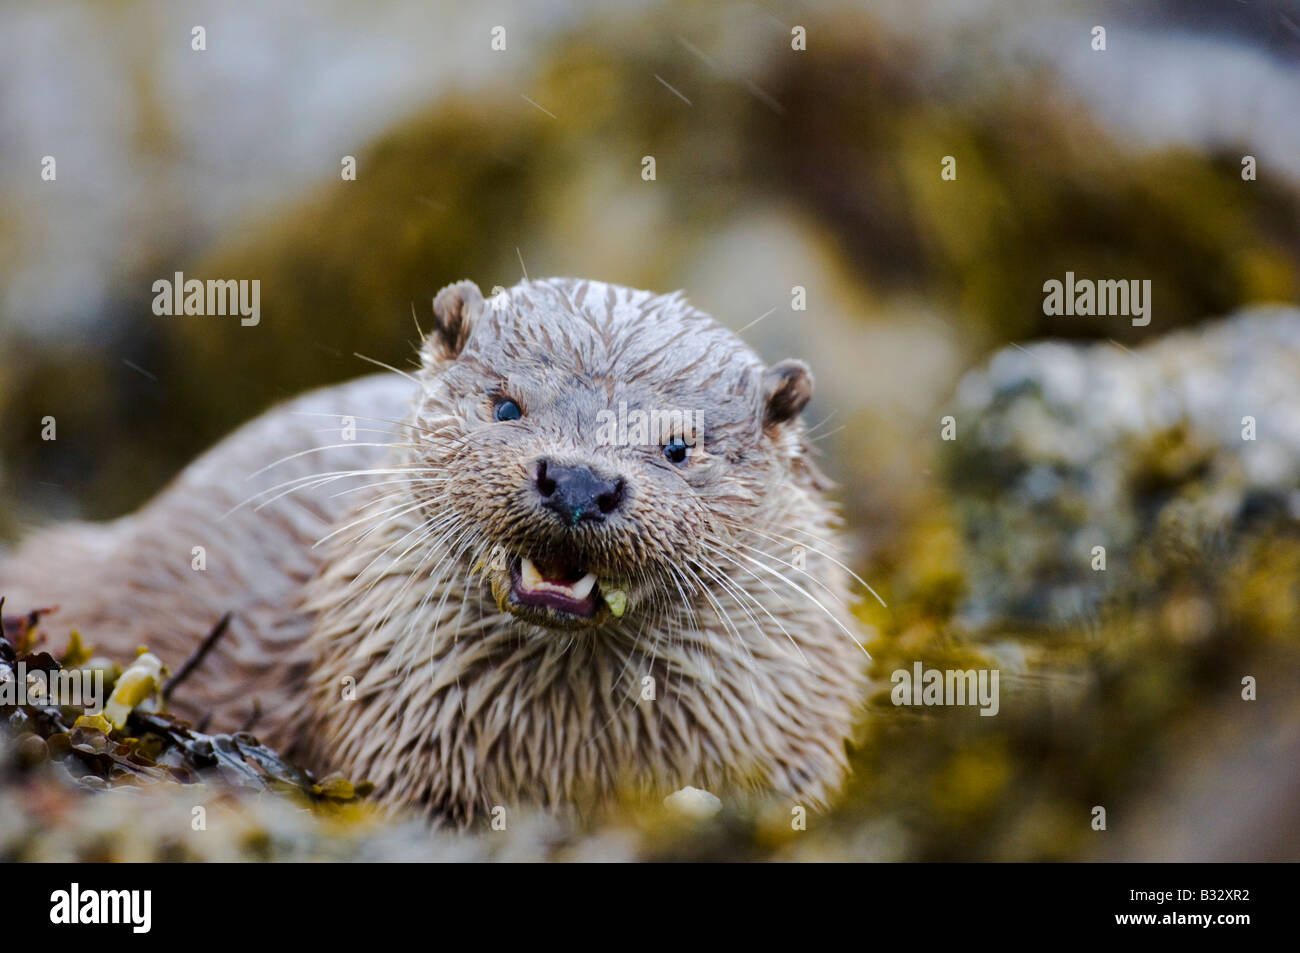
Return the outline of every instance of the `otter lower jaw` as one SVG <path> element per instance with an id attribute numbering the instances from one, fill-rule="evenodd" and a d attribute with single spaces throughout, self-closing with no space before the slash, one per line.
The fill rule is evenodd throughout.
<path id="1" fill-rule="evenodd" d="M 492 581 L 493 593 L 502 609 L 525 621 L 550 628 L 567 629 L 594 627 L 607 621 L 612 614 L 602 586 L 595 574 L 563 558 L 535 560 L 515 554 L 510 557 L 506 571 L 495 575 Z M 615 598 L 615 604 L 622 608 L 620 598 Z"/>

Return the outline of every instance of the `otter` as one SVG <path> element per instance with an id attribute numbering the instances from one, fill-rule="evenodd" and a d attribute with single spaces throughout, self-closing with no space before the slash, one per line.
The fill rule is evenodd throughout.
<path id="1" fill-rule="evenodd" d="M 836 555 L 838 519 L 824 495 L 829 485 L 811 458 L 801 414 L 812 394 L 812 373 L 797 359 L 768 366 L 738 337 L 676 293 L 664 296 L 586 279 L 528 280 L 485 298 L 472 281 L 439 290 L 415 371 L 385 373 L 311 393 L 269 411 L 200 457 L 143 509 L 109 524 L 66 524 L 36 533 L 0 563 L 0 592 L 12 607 L 59 606 L 46 628 L 81 629 L 103 652 L 145 645 L 174 666 L 189 656 L 218 618 L 230 613 L 228 629 L 173 701 L 173 709 L 230 731 L 258 711 L 257 735 L 318 771 L 336 770 L 374 782 L 377 798 L 465 826 L 503 804 L 555 808 L 603 803 L 628 792 L 659 795 L 691 785 L 714 791 L 766 791 L 814 808 L 824 807 L 847 771 L 846 746 L 865 691 L 867 658 L 851 613 L 850 571 Z M 599 424 L 614 409 L 695 411 L 699 432 L 615 440 Z"/>

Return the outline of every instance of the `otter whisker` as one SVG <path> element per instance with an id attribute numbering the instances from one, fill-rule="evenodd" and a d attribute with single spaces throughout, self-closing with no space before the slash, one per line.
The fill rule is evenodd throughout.
<path id="1" fill-rule="evenodd" d="M 415 612 L 410 614 L 410 618 L 406 626 L 396 639 L 396 645 L 405 646 L 410 645 L 410 638 L 417 619 L 423 618 L 423 611 L 427 605 L 430 597 L 435 590 L 435 586 L 429 586 L 416 608 Z M 443 597 L 439 603 L 439 609 L 434 614 L 434 629 L 428 635 L 434 635 L 440 618 L 441 609 L 450 590 L 449 586 L 442 586 Z M 416 661 L 415 651 L 408 651 L 406 661 L 403 667 L 403 678 L 408 676 Z M 458 547 L 455 551 L 457 555 L 450 563 L 454 565 L 469 543 L 459 543 L 460 538 L 464 537 L 470 528 L 468 526 L 453 545 Z M 430 579 L 438 577 L 442 565 L 452 550 L 448 546 L 448 551 L 429 573 Z M 423 562 L 427 562 L 428 554 L 434 552 L 434 547 L 430 547 Z M 422 567 L 418 573 L 424 573 Z"/>
<path id="2" fill-rule="evenodd" d="M 806 577 L 816 586 L 828 595 L 840 606 L 847 609 L 849 605 L 843 598 L 820 579 L 805 570 L 783 560 L 774 554 L 760 548 L 737 542 L 734 545 L 750 550 L 762 557 L 767 557 L 783 567 L 800 573 Z M 747 567 L 740 567 L 745 569 L 753 575 L 752 570 L 748 570 Z M 734 548 L 727 551 L 735 553 Z"/>
<path id="3" fill-rule="evenodd" d="M 884 601 L 869 584 L 844 563 L 822 550 L 811 546 L 799 540 L 777 534 L 773 536 L 768 536 L 769 539 L 777 539 L 801 546 L 828 560 L 846 572 L 876 598 L 884 608 L 889 608 Z M 761 535 L 768 535 L 759 530 L 749 527 L 735 527 L 739 529 Z"/>
<path id="4" fill-rule="evenodd" d="M 396 563 L 428 537 L 440 531 L 442 527 L 456 521 L 455 514 L 433 515 L 419 522 L 406 533 L 391 542 L 373 557 L 354 577 L 356 582 L 363 582 L 377 562 L 393 549 L 412 536 L 419 536 L 408 550 L 391 561 L 387 570 L 375 574 L 373 579 L 357 597 L 359 599 L 368 595 L 375 585 L 388 574 Z M 382 523 L 379 529 L 391 524 L 392 520 Z"/>
<path id="5" fill-rule="evenodd" d="M 752 533 L 773 542 L 784 542 L 807 546 L 801 541 L 788 538 L 777 533 L 777 528 L 795 531 L 796 527 L 783 525 L 776 527 L 766 524 L 768 531 L 751 524 L 734 522 L 730 520 L 720 519 L 721 523 L 737 535 L 741 536 Z M 822 545 L 840 548 L 836 540 L 807 531 L 803 534 L 811 537 Z M 832 528 L 825 526 L 828 531 Z"/>
<path id="6" fill-rule="evenodd" d="M 416 470 L 370 469 L 372 470 L 332 471 L 322 474 L 313 474 L 287 481 L 253 495 L 239 505 L 243 506 L 260 496 L 274 493 L 274 495 L 257 503 L 253 510 L 259 512 L 283 498 L 301 491 L 311 491 L 338 481 L 352 478 L 359 479 L 366 476 L 380 476 L 408 472 L 417 473 L 426 471 Z"/>
<path id="7" fill-rule="evenodd" d="M 718 578 L 719 584 L 729 588 L 737 602 L 743 606 L 739 597 L 741 595 L 751 601 L 773 622 L 777 625 L 795 649 L 806 666 L 808 660 L 793 637 L 785 627 L 757 598 L 746 592 L 741 587 L 737 587 L 719 576 Z M 761 582 L 771 591 L 780 598 L 784 599 L 776 590 L 752 572 L 715 546 L 710 545 L 709 541 L 704 541 L 703 545 L 716 555 L 727 559 L 739 568 L 744 569 Z M 756 619 L 749 613 L 756 629 L 761 632 L 762 630 Z"/>
<path id="8" fill-rule="evenodd" d="M 414 571 L 407 573 L 405 581 L 393 598 L 394 602 L 398 598 L 425 572 L 425 568 L 433 557 L 441 552 L 439 560 L 435 567 L 435 572 L 453 555 L 452 547 L 468 534 L 472 533 L 472 526 L 453 512 L 447 522 L 449 528 L 444 531 L 435 529 L 419 538 L 400 556 L 395 559 L 386 574 L 391 570 L 392 566 L 399 562 L 417 546 L 423 545 L 426 538 L 434 532 L 443 532 L 433 544 L 425 545 L 424 551 Z M 456 533 L 456 538 L 449 547 L 448 540 Z"/>
<path id="9" fill-rule="evenodd" d="M 805 438 L 814 433 L 831 420 L 838 414 L 838 409 L 834 409 L 818 422 L 811 426 L 806 426 L 802 432 Z"/>
<path id="10" fill-rule="evenodd" d="M 692 564 L 700 571 L 706 574 L 711 579 L 721 591 L 724 597 L 736 602 L 738 608 L 747 613 L 749 621 L 756 631 L 762 634 L 762 628 L 758 623 L 756 618 L 749 612 L 747 607 L 741 604 L 736 598 L 733 590 L 729 588 L 724 578 L 718 573 L 700 561 Z M 741 644 L 752 657 L 752 653 L 742 637 Z M 739 638 L 739 631 L 737 627 L 737 635 Z M 730 613 L 727 614 L 730 619 Z"/>
<path id="11" fill-rule="evenodd" d="M 444 527 L 452 527 L 448 532 L 454 531 L 454 527 L 459 525 L 459 518 L 454 514 L 444 514 L 440 516 L 433 516 L 419 523 L 411 530 L 396 540 L 375 556 L 357 576 L 358 580 L 371 570 L 375 563 L 391 550 L 413 535 L 420 534 L 406 550 L 390 561 L 388 568 L 377 574 L 361 595 L 367 594 L 380 579 L 387 577 L 394 567 L 418 546 L 435 533 L 442 532 Z"/>
<path id="12" fill-rule="evenodd" d="M 400 500 L 404 504 L 418 503 L 430 508 L 446 501 L 449 495 L 444 488 L 427 497 L 413 498 L 408 489 L 404 488 L 384 491 L 375 495 L 365 503 L 354 507 L 353 511 L 370 520 L 382 511 L 378 508 L 388 506 L 395 500 Z M 368 486 L 366 489 L 375 489 Z"/>
<path id="13" fill-rule="evenodd" d="M 808 438 L 810 442 L 814 443 L 819 442 L 843 430 L 847 429 L 847 425 L 842 425 L 825 433 L 812 438 Z"/>
<path id="14" fill-rule="evenodd" d="M 317 416 L 341 419 L 345 418 L 390 424 L 410 429 L 422 434 L 431 434 L 432 432 L 409 420 L 402 420 L 351 413 L 335 412 L 318 412 L 297 410 L 290 413 L 300 416 Z"/>
<path id="15" fill-rule="evenodd" d="M 329 499 L 336 499 L 351 494 L 368 491 L 376 488 L 394 486 L 431 486 L 444 485 L 448 482 L 446 478 L 425 477 L 399 480 L 380 481 L 355 487 L 349 487 L 330 494 Z M 404 491 L 397 491 L 375 499 L 381 500 L 400 494 Z M 361 504 L 361 508 L 371 505 L 374 501 Z"/>
<path id="16" fill-rule="evenodd" d="M 300 489 L 311 489 L 337 480 L 372 475 L 425 472 L 424 468 L 362 468 L 349 470 L 333 471 L 322 474 L 312 474 L 298 477 L 256 492 L 218 518 L 224 520 L 259 497 L 288 488 L 273 498 L 262 502 L 254 510 L 259 510 Z"/>
<path id="17" fill-rule="evenodd" d="M 389 449 L 400 445 L 392 443 L 366 442 L 360 441 L 343 441 L 338 443 L 311 447 L 282 457 L 268 464 L 249 474 L 247 479 L 251 480 L 278 466 L 298 458 L 335 449 L 350 449 L 363 447 Z"/>
<path id="18" fill-rule="evenodd" d="M 767 609 L 753 594 L 749 593 L 741 586 L 721 575 L 718 583 L 727 590 L 743 610 L 747 607 L 743 604 L 747 601 L 758 607 L 778 628 L 791 644 L 800 658 L 807 665 L 808 661 L 801 648 L 782 622 Z M 756 630 L 762 634 L 766 634 L 750 611 L 749 614 L 754 623 Z M 773 593 L 777 595 L 786 605 L 790 605 L 777 590 L 772 589 Z M 748 573 L 753 576 L 752 572 Z"/>
<path id="19" fill-rule="evenodd" d="M 397 609 L 401 598 L 414 582 L 423 573 L 423 568 L 439 547 L 435 545 L 427 547 L 414 571 L 403 574 L 405 578 L 397 592 L 388 598 L 386 607 L 383 611 L 374 615 L 364 637 L 361 641 L 361 645 L 367 645 L 376 635 L 381 624 L 387 625 L 393 611 Z M 417 539 L 407 551 L 390 563 L 388 570 L 376 576 L 366 588 L 361 596 L 367 595 L 380 579 L 387 578 L 393 567 L 425 539 L 438 530 L 430 529 Z M 392 640 L 391 645 L 396 646 L 403 644 L 400 636 Z"/>
<path id="20" fill-rule="evenodd" d="M 708 586 L 696 574 L 696 578 L 699 583 L 699 591 L 703 594 L 714 610 L 715 616 L 735 639 L 743 645 L 744 641 L 738 630 L 725 611 L 711 593 Z M 713 668 L 711 659 L 707 655 L 698 661 L 704 662 L 707 673 L 706 681 L 711 687 L 716 686 L 717 680 L 716 672 Z M 688 565 L 685 571 L 695 574 L 694 568 Z"/>
<path id="21" fill-rule="evenodd" d="M 315 542 L 311 548 L 314 548 L 342 533 L 356 526 L 381 518 L 400 515 L 420 508 L 425 505 L 424 501 L 417 499 L 414 503 L 410 503 L 410 497 L 405 494 L 397 494 L 404 498 L 404 502 L 386 510 L 370 513 L 356 520 L 351 521 L 335 529 Z M 364 537 L 359 537 L 355 542 Z"/>
<path id="22" fill-rule="evenodd" d="M 438 620 L 435 624 L 435 629 L 430 634 L 436 634 L 437 628 L 442 622 L 442 612 L 451 593 L 451 586 L 442 586 L 443 591 L 433 617 Z M 470 562 L 471 567 L 466 575 L 462 589 L 467 589 L 471 578 L 474 573 L 473 567 L 480 560 L 485 558 L 484 551 L 488 546 L 487 542 L 483 540 Z M 459 622 L 463 617 L 464 608 L 469 599 L 462 599 L 460 610 L 457 614 L 458 625 L 456 630 L 453 634 L 451 641 L 453 645 L 458 641 L 459 633 Z"/>
<path id="23" fill-rule="evenodd" d="M 359 434 L 377 434 L 397 438 L 392 442 L 378 444 L 384 447 L 411 447 L 410 444 L 400 443 L 395 440 L 407 440 L 412 436 L 406 433 L 375 427 L 353 427 L 352 432 Z M 312 430 L 311 432 L 317 434 L 328 434 L 333 435 L 339 432 L 339 427 L 326 427 Z M 342 445 L 355 446 L 366 446 L 370 445 L 363 442 L 352 440 L 345 440 Z"/>
<path id="24" fill-rule="evenodd" d="M 861 651 L 870 659 L 870 654 L 853 633 L 825 606 L 804 588 L 783 576 L 777 571 L 753 558 L 737 552 L 737 555 L 751 562 L 785 582 L 789 586 L 802 594 L 826 614 L 829 619 L 843 632 L 848 635 Z"/>
<path id="25" fill-rule="evenodd" d="M 354 352 L 354 356 L 360 359 L 397 374 L 415 384 L 423 390 L 426 384 L 412 375 L 379 360 Z"/>

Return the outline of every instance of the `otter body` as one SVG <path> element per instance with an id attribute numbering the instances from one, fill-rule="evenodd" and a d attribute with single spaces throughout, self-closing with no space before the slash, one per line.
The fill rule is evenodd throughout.
<path id="1" fill-rule="evenodd" d="M 766 789 L 813 807 L 823 803 L 843 777 L 847 739 L 863 691 L 865 655 L 853 631 L 845 569 L 834 556 L 834 522 L 798 418 L 811 393 L 811 376 L 798 361 L 765 366 L 741 340 L 680 298 L 575 279 L 524 282 L 486 301 L 470 281 L 440 291 L 417 373 L 382 375 L 306 395 L 259 417 L 201 458 L 140 512 L 106 525 L 69 524 L 36 535 L 0 564 L 0 591 L 13 609 L 58 604 L 48 628 L 79 628 L 103 651 L 124 652 L 146 643 L 175 668 L 223 614 L 231 613 L 230 629 L 173 701 L 184 713 L 229 730 L 245 722 L 256 704 L 258 734 L 316 767 L 374 781 L 381 798 L 464 824 L 502 804 L 596 804 L 621 791 L 664 793 L 683 787 Z M 611 412 L 654 414 L 655 427 L 610 427 Z"/>

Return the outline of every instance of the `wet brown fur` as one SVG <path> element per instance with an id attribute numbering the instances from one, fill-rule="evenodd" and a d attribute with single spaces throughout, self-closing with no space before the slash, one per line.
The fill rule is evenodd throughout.
<path id="1" fill-rule="evenodd" d="M 141 512 L 105 526 L 69 525 L 38 534 L 0 565 L 0 590 L 14 606 L 61 603 L 58 619 L 117 651 L 144 642 L 177 666 L 222 613 L 233 612 L 231 631 L 177 699 L 189 715 L 213 711 L 217 727 L 241 723 L 256 694 L 265 713 L 257 732 L 320 767 L 371 779 L 387 802 L 418 805 L 437 818 L 467 822 L 499 805 L 596 803 L 623 789 L 663 794 L 688 784 L 720 792 L 735 787 L 768 789 L 810 807 L 824 803 L 845 772 L 845 743 L 862 691 L 865 656 L 856 639 L 823 481 L 810 461 L 799 415 L 811 393 L 811 375 L 793 360 L 767 368 L 742 341 L 684 300 L 583 280 L 529 281 L 485 300 L 471 282 L 440 291 L 418 373 L 372 378 L 308 395 L 253 422 L 199 460 Z M 536 625 L 501 610 L 502 554 L 539 557 L 560 549 L 629 594 L 626 615 L 574 632 Z M 531 477 L 541 456 L 621 477 L 629 488 L 621 510 L 603 523 L 566 527 L 537 505 Z M 599 412 L 626 406 L 702 410 L 705 446 L 677 467 L 655 446 L 608 446 L 595 439 Z M 492 405 L 505 397 L 520 404 L 521 420 L 496 422 Z M 342 415 L 356 419 L 357 441 L 338 440 Z M 190 567 L 196 545 L 207 548 L 207 571 Z"/>

